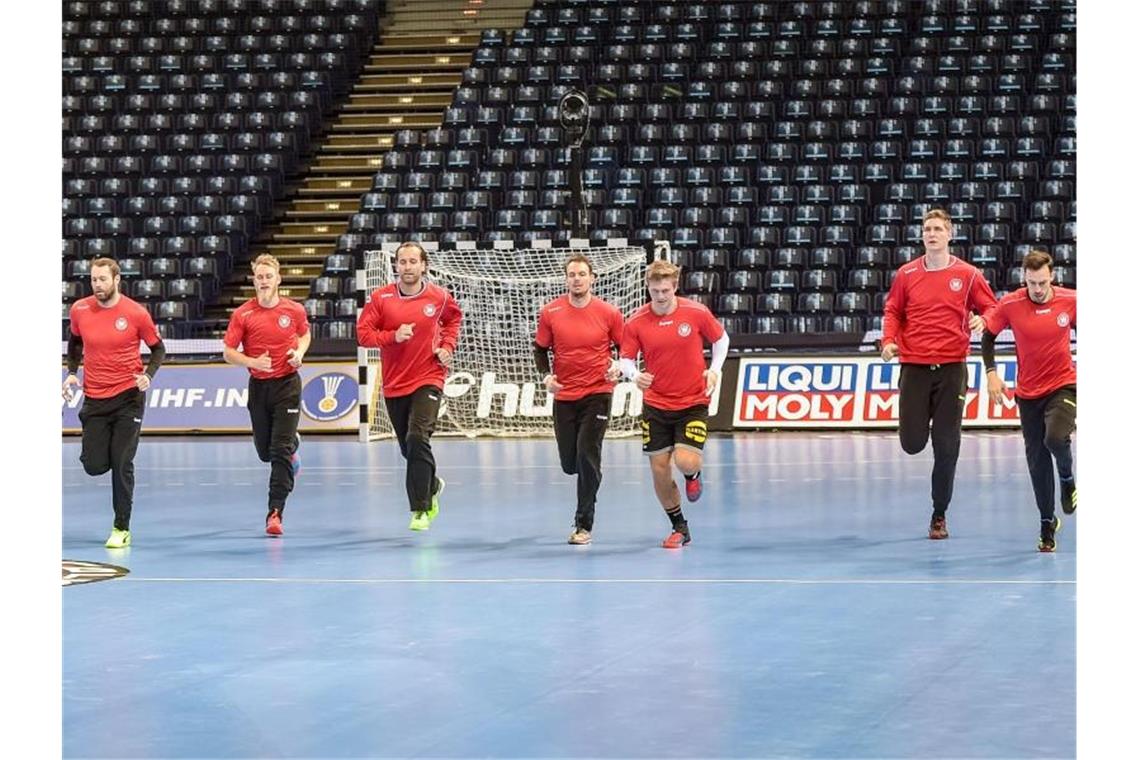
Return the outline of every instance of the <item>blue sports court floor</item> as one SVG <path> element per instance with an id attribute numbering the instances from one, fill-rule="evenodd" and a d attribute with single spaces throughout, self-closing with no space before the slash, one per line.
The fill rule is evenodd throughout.
<path id="1" fill-rule="evenodd" d="M 679 552 L 658 547 L 669 525 L 652 495 L 647 465 L 635 440 L 608 441 L 593 545 L 567 546 L 573 512 L 573 479 L 560 473 L 552 441 L 476 441 L 437 439 L 435 447 L 446 489 L 439 518 L 428 533 L 408 532 L 402 461 L 394 443 L 306 437 L 299 483 L 286 509 L 285 537 L 263 535 L 267 467 L 258 461 L 249 438 L 143 439 L 138 454 L 133 547 L 115 552 L 101 547 L 111 524 L 109 475 L 93 480 L 81 471 L 76 439 L 64 440 L 63 557 L 128 566 L 127 577 L 64 589 L 63 734 L 66 757 L 582 757 L 1043 758 L 1075 755 L 1075 517 L 1066 520 L 1055 556 L 1035 552 L 1038 526 L 1018 432 L 965 434 L 946 542 L 928 541 L 930 452 L 907 458 L 892 433 L 768 434 L 711 439 L 706 449 L 705 496 L 685 509 L 695 540 Z"/>

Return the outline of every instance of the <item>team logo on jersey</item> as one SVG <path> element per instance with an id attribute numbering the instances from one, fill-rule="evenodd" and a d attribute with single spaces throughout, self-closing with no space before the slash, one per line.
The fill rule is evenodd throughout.
<path id="1" fill-rule="evenodd" d="M 677 334 L 682 338 L 687 337 L 691 334 L 692 328 L 690 324 L 686 322 L 681 322 L 678 326 L 677 330 Z"/>
<path id="2" fill-rule="evenodd" d="M 952 278 L 949 282 L 949 286 L 952 291 L 957 292 L 961 290 L 963 286 L 963 281 L 959 278 Z"/>
<path id="3" fill-rule="evenodd" d="M 130 571 L 126 568 L 106 563 L 63 559 L 62 564 L 62 583 L 63 587 L 117 578 L 125 575 Z"/>
<path id="4" fill-rule="evenodd" d="M 1056 320 L 1059 327 L 1064 328 L 1068 326 L 1070 322 L 1069 314 L 1063 312 L 1058 315 Z"/>
<path id="5" fill-rule="evenodd" d="M 424 315 L 430 318 L 434 316 L 436 312 L 436 308 L 434 304 L 429 303 L 424 306 L 422 311 Z"/>
<path id="6" fill-rule="evenodd" d="M 125 331 L 128 326 L 128 321 L 125 317 L 120 316 L 116 320 L 114 324 L 115 329 L 119 331 Z"/>
<path id="7" fill-rule="evenodd" d="M 278 317 L 277 322 L 280 328 L 285 329 L 289 328 L 291 326 L 292 322 L 291 318 L 286 314 L 283 314 Z"/>
<path id="8" fill-rule="evenodd" d="M 337 372 L 329 372 L 312 377 L 304 386 L 301 393 L 302 409 L 307 417 L 320 422 L 330 422 L 344 417 L 356 408 L 359 394 L 357 382 L 348 375 Z"/>

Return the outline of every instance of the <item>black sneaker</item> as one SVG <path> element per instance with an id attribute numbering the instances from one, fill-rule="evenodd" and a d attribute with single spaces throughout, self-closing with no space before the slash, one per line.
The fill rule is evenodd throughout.
<path id="1" fill-rule="evenodd" d="M 1049 522 L 1042 522 L 1038 548 L 1039 552 L 1051 553 L 1056 551 L 1056 534 L 1061 530 L 1061 521 L 1056 515 L 1053 520 Z"/>
<path id="2" fill-rule="evenodd" d="M 1068 481 L 1061 481 L 1061 504 L 1063 512 L 1067 515 L 1073 514 L 1077 506 L 1077 489 L 1075 483 L 1075 479 Z"/>

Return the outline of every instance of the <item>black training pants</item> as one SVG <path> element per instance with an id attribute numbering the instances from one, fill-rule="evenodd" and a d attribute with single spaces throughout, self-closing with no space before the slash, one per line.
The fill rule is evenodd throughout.
<path id="1" fill-rule="evenodd" d="M 267 379 L 249 378 L 247 405 L 251 421 L 255 448 L 260 459 L 271 464 L 268 497 L 268 509 L 283 510 L 287 498 L 294 487 L 294 475 L 292 465 L 292 456 L 297 446 L 296 436 L 300 414 L 301 379 L 297 372 L 284 377 Z"/>
<path id="2" fill-rule="evenodd" d="M 575 527 L 592 532 L 596 498 L 602 477 L 600 464 L 603 439 L 608 426 L 612 393 L 597 393 L 572 401 L 555 401 L 553 414 L 555 435 L 562 469 L 568 475 L 577 475 L 577 509 L 575 517 Z"/>
<path id="3" fill-rule="evenodd" d="M 899 382 L 899 436 L 901 445 L 906 453 L 913 455 L 923 451 L 929 438 L 932 444 L 934 456 L 931 491 L 934 514 L 944 514 L 952 498 L 955 472 L 960 448 L 962 418 L 965 401 L 967 378 L 966 364 L 961 362 L 936 365 L 902 364 Z"/>
<path id="4" fill-rule="evenodd" d="M 1058 475 L 1063 478 L 1071 478 L 1073 474 L 1073 464 L 1071 446 L 1071 435 L 1075 428 L 1076 412 L 1076 385 L 1067 385 L 1041 398 L 1031 399 L 1017 398 L 1027 461 L 1031 482 L 1042 521 L 1053 520 L 1055 512 L 1055 486 L 1053 472 L 1053 461 L 1055 458 Z"/>
<path id="5" fill-rule="evenodd" d="M 385 404 L 397 438 L 401 453 L 407 461 L 406 488 L 411 511 L 426 511 L 430 508 L 431 496 L 439 488 L 436 479 L 436 465 L 430 442 L 438 416 L 443 391 L 435 386 L 427 385 L 419 388 L 409 395 L 399 397 L 385 398 Z"/>
<path id="6" fill-rule="evenodd" d="M 110 470 L 112 474 L 112 495 L 114 514 L 114 528 L 121 530 L 129 530 L 133 501 L 134 475 L 133 460 L 137 449 L 145 405 L 145 394 L 135 387 L 107 398 L 98 399 L 85 396 L 78 416 L 82 426 L 82 446 L 80 460 L 89 475 L 100 475 Z"/>

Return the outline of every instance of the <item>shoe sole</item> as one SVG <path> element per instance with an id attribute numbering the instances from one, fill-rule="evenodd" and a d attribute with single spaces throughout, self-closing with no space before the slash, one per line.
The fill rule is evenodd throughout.
<path id="1" fill-rule="evenodd" d="M 414 517 L 413 519 L 409 524 L 409 529 L 415 531 L 425 531 L 429 529 L 430 525 L 430 519 L 427 523 L 423 523 L 417 522 Z"/>
<path id="2" fill-rule="evenodd" d="M 130 546 L 130 539 L 128 539 L 121 544 L 114 544 L 110 542 L 106 542 L 104 545 L 105 548 L 110 549 L 119 549 L 126 548 Z"/>
<path id="3" fill-rule="evenodd" d="M 695 496 L 691 495 L 690 494 L 686 487 L 686 498 L 690 503 L 694 503 L 699 500 L 703 493 L 703 485 L 697 492 Z"/>
<path id="4" fill-rule="evenodd" d="M 587 545 L 591 543 L 592 539 L 580 540 L 569 539 L 567 543 L 571 545 Z"/>
<path id="5" fill-rule="evenodd" d="M 683 541 L 679 544 L 670 544 L 664 541 L 662 542 L 661 547 L 668 549 L 680 549 L 692 542 L 690 538 L 689 540 Z"/>

